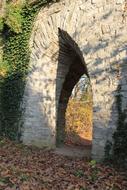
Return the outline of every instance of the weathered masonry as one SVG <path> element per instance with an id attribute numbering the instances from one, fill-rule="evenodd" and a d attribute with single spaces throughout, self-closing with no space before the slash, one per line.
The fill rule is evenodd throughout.
<path id="1" fill-rule="evenodd" d="M 126 1 L 122 0 L 61 0 L 60 2 L 41 9 L 35 21 L 30 41 L 30 48 L 31 52 L 30 61 L 30 68 L 25 89 L 23 105 L 25 109 L 23 117 L 23 121 L 24 129 L 22 135 L 23 142 L 28 145 L 31 144 L 42 147 L 44 146 L 55 147 L 56 143 L 57 131 L 61 131 L 61 134 L 64 133 L 65 112 L 68 100 L 74 86 L 83 74 L 86 74 L 90 79 L 92 87 L 93 97 L 93 132 L 92 155 L 94 159 L 101 159 L 104 154 L 104 148 L 107 140 L 112 141 L 112 133 L 116 130 L 118 114 L 117 111 L 116 97 L 118 93 L 118 87 L 121 86 L 122 104 L 122 108 L 125 112 L 127 109 L 127 22 Z"/>

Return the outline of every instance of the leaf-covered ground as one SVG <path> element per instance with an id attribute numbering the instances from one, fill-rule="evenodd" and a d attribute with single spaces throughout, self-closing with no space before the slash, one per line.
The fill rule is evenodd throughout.
<path id="1" fill-rule="evenodd" d="M 108 166 L 97 164 L 93 161 L 89 162 L 82 159 L 70 158 L 58 155 L 57 155 L 52 151 L 41 150 L 36 148 L 30 148 L 11 142 L 7 140 L 1 140 L 0 143 L 0 190 L 127 190 L 127 182 L 126 173 L 122 171 L 121 172 Z"/>

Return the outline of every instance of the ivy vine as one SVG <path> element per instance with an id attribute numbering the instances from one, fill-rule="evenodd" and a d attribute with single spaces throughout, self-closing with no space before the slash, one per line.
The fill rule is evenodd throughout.
<path id="1" fill-rule="evenodd" d="M 7 17 L 3 24 L 3 20 L 0 22 L 2 23 L 0 27 L 2 29 L 2 34 L 4 41 L 3 60 L 1 68 L 6 68 L 6 74 L 0 81 L 0 107 L 1 105 L 0 114 L 1 121 L 0 126 L 0 134 L 8 137 L 13 140 L 19 140 L 21 135 L 18 125 L 22 115 L 22 111 L 20 107 L 24 91 L 25 79 L 28 71 L 29 63 L 29 57 L 30 53 L 28 45 L 29 40 L 31 33 L 32 28 L 34 19 L 37 13 L 41 7 L 53 1 L 54 0 L 38 0 L 36 4 L 30 5 L 25 5 L 22 9 L 18 8 L 14 8 L 13 6 L 9 7 L 9 12 Z"/>
<path id="2" fill-rule="evenodd" d="M 127 167 L 127 110 L 122 110 L 122 98 L 121 89 L 121 85 L 119 85 L 117 90 L 116 101 L 118 116 L 117 124 L 117 128 L 113 135 L 113 143 L 107 141 L 105 148 L 105 159 L 104 161 L 108 162 L 110 164 L 114 164 L 118 167 Z"/>
<path id="3" fill-rule="evenodd" d="M 126 121 L 127 117 L 127 110 L 122 110 L 122 94 L 120 93 L 121 91 L 121 85 L 119 85 L 118 88 L 118 94 L 116 98 L 117 98 L 117 102 L 118 118 L 118 122 L 117 129 L 113 135 L 114 142 L 113 147 L 113 159 L 116 164 L 120 166 L 124 167 L 126 166 L 127 168 L 126 162 L 127 164 L 127 119 Z"/>

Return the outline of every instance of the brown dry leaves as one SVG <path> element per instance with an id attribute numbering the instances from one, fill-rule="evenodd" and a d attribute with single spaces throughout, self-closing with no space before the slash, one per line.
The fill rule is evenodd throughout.
<path id="1" fill-rule="evenodd" d="M 51 151 L 42 150 L 35 148 L 29 148 L 21 145 L 17 145 L 14 143 L 7 140 L 0 141 L 0 190 L 95 190 L 93 189 L 100 190 L 127 190 L 127 180 L 125 172 L 119 172 L 112 168 L 111 167 L 98 164 L 94 165 L 82 159 L 75 159 L 64 157 L 65 156 L 56 155 Z"/>

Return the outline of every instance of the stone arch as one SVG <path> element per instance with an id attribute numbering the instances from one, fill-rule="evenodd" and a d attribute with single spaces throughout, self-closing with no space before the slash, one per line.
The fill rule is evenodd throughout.
<path id="1" fill-rule="evenodd" d="M 74 41 L 69 35 L 68 33 L 64 31 L 59 28 L 59 48 L 58 65 L 57 69 L 56 86 L 56 94 L 57 114 L 57 122 L 56 127 L 57 133 L 56 135 L 57 143 L 60 144 L 64 142 L 65 132 L 65 116 L 67 105 L 73 89 L 74 87 L 84 73 L 89 79 L 88 71 L 82 54 L 77 44 Z"/>
<path id="2" fill-rule="evenodd" d="M 56 87 L 59 51 L 58 28 L 60 28 L 68 33 L 78 45 L 85 59 L 92 86 L 93 96 L 93 124 L 94 128 L 93 133 L 93 138 L 92 155 L 94 159 L 101 159 L 104 155 L 104 148 L 107 140 L 112 141 L 112 135 L 116 128 L 117 122 L 117 116 L 115 96 L 119 83 L 124 86 L 124 80 L 119 81 L 119 76 L 121 72 L 121 66 L 126 57 L 127 48 L 126 47 L 126 41 L 127 21 L 124 9 L 125 2 L 124 0 L 120 1 L 88 0 L 87 1 L 81 0 L 61 0 L 60 2 L 41 9 L 35 20 L 34 26 L 30 40 L 30 48 L 31 52 L 30 61 L 30 70 L 27 79 L 24 95 L 24 99 L 23 104 L 25 108 L 23 119 L 23 126 L 22 139 L 25 144 L 33 144 L 39 146 L 44 146 L 55 147 L 56 139 L 57 104 L 56 97 Z"/>

